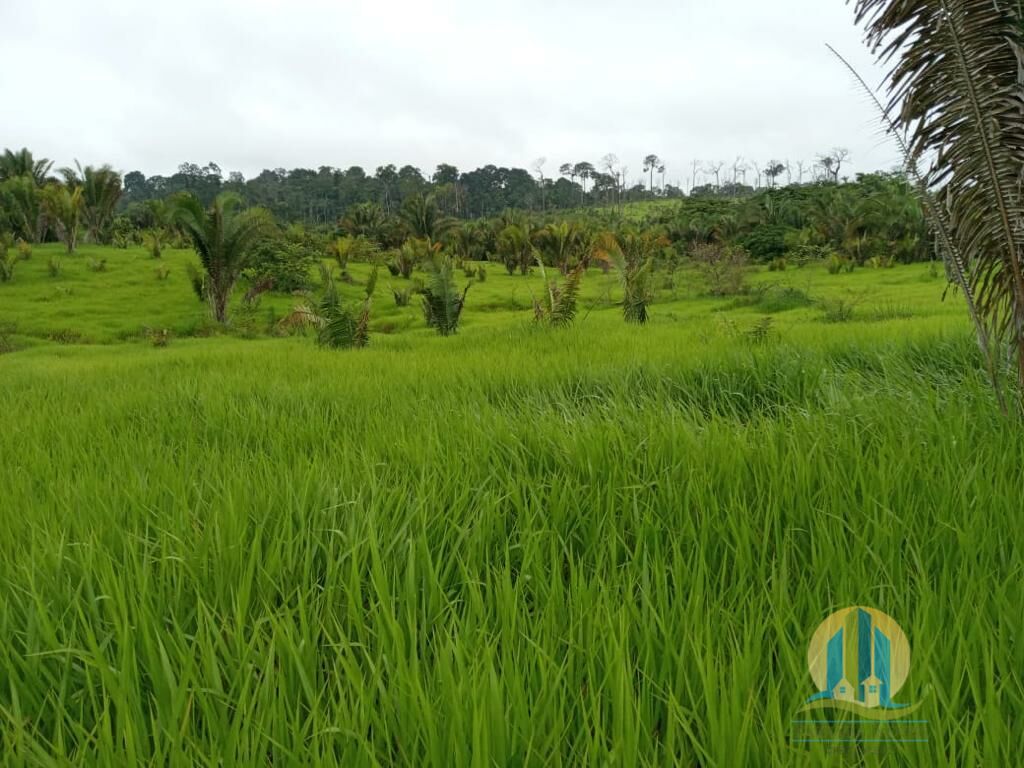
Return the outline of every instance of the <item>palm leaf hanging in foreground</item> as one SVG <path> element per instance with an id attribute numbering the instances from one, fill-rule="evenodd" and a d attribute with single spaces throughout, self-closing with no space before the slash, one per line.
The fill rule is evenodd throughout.
<path id="1" fill-rule="evenodd" d="M 1016 366 L 1018 383 L 1024 386 L 1024 236 L 1020 180 L 1024 169 L 1024 101 L 1022 95 L 1021 9 L 1017 0 L 856 0 L 857 21 L 866 27 L 868 41 L 883 62 L 891 62 L 889 116 L 897 127 L 908 132 L 911 158 L 932 158 L 923 180 L 941 201 L 952 249 L 966 273 L 965 282 L 990 339 L 1006 343 Z"/>

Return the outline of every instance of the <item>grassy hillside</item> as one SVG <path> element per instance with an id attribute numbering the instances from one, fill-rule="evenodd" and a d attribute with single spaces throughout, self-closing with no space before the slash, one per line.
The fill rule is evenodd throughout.
<path id="1" fill-rule="evenodd" d="M 164 282 L 142 252 L 103 250 L 65 258 L 60 278 L 48 277 L 49 248 L 40 248 L 0 290 L 0 326 L 14 352 L 0 355 L 0 524 L 0 755 L 11 765 L 905 765 L 1018 765 L 1024 708 L 1019 519 L 1024 436 L 996 414 L 960 307 L 926 264 L 832 276 L 819 267 L 751 275 L 753 297 L 710 299 L 689 271 L 662 290 L 647 328 L 621 322 L 614 275 L 587 274 L 579 322 L 563 331 L 535 327 L 529 305 L 540 278 L 509 277 L 495 265 L 470 291 L 463 330 L 446 340 L 427 330 L 417 307 L 395 308 L 384 276 L 377 289 L 371 348 L 347 353 L 320 350 L 309 337 L 214 335 L 184 275 L 185 253 L 170 253 Z M 910 682 L 897 699 L 925 703 L 915 716 L 928 721 L 926 744 L 794 745 L 794 718 L 814 689 L 805 660 L 811 633 L 833 609 L 872 605 L 897 618 L 914 648 Z M 144 327 L 173 329 L 171 346 L 157 349 L 139 335 Z M 280 317 L 295 299 L 271 296 L 260 311 Z M 88 256 L 108 259 L 106 272 L 89 271 Z"/>

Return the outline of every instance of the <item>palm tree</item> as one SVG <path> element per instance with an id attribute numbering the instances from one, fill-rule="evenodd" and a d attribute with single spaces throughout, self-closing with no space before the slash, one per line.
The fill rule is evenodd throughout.
<path id="1" fill-rule="evenodd" d="M 455 225 L 455 221 L 443 215 L 433 195 L 413 195 L 404 202 L 400 214 L 402 219 L 414 237 L 426 239 L 432 244 Z"/>
<path id="2" fill-rule="evenodd" d="M 242 199 L 234 193 L 222 193 L 216 197 L 209 209 L 205 209 L 197 198 L 190 193 L 182 193 L 171 199 L 173 220 L 190 238 L 206 273 L 205 290 L 215 321 L 224 324 L 228 318 L 227 306 L 232 290 L 249 260 L 258 241 L 273 228 L 273 220 L 268 211 L 258 208 L 240 210 Z"/>
<path id="3" fill-rule="evenodd" d="M 14 232 L 27 242 L 32 243 L 42 242 L 46 231 L 46 220 L 43 209 L 41 191 L 30 175 L 18 175 L 0 183 L 0 199 L 6 206 Z"/>
<path id="4" fill-rule="evenodd" d="M 16 152 L 6 149 L 0 159 L 0 181 L 23 176 L 29 176 L 37 186 L 42 186 L 45 182 L 54 162 L 44 159 L 35 160 L 31 152 L 26 147 Z"/>
<path id="5" fill-rule="evenodd" d="M 49 224 L 53 226 L 64 245 L 68 254 L 75 252 L 84 206 L 84 199 L 81 187 L 70 188 L 66 185 L 58 183 L 52 183 L 42 189 L 42 207 Z"/>
<path id="6" fill-rule="evenodd" d="M 882 60 L 893 64 L 889 74 L 891 101 L 888 112 L 898 137 L 905 131 L 908 166 L 916 172 L 916 160 L 929 157 L 930 165 L 920 176 L 920 188 L 936 237 L 953 274 L 965 293 L 983 350 L 990 349 L 988 340 L 1006 343 L 1016 362 L 1016 380 L 1024 393 L 1024 248 L 1019 234 L 1024 228 L 1024 214 L 1019 195 L 1024 159 L 1024 124 L 1020 112 L 1020 74 L 1024 61 L 1021 45 L 1021 9 L 1018 0 L 933 0 L 908 4 L 900 0 L 856 0 L 857 21 L 866 25 L 868 44 L 880 51 Z M 933 204 L 928 190 L 941 189 L 942 205 Z M 987 354 L 990 370 L 994 370 L 994 356 Z"/>
<path id="7" fill-rule="evenodd" d="M 596 170 L 592 163 L 586 162 L 579 162 L 573 168 L 573 174 L 581 179 L 583 197 L 586 194 L 586 185 L 588 180 L 594 177 Z M 581 196 L 581 202 L 584 200 Z"/>
<path id="8" fill-rule="evenodd" d="M 366 203 L 360 203 L 349 208 L 345 213 L 341 221 L 342 228 L 351 235 L 362 236 L 375 240 L 379 246 L 383 244 L 382 234 L 387 222 L 386 214 L 381 206 L 375 203 L 370 202 Z"/>
<path id="9" fill-rule="evenodd" d="M 122 177 L 107 164 L 100 167 L 89 166 L 83 167 L 76 161 L 76 168 L 62 168 L 60 172 L 68 186 L 82 188 L 84 204 L 83 219 L 89 239 L 96 243 L 105 241 L 119 201 L 122 193 Z"/>
<path id="10" fill-rule="evenodd" d="M 654 172 L 662 163 L 661 159 L 655 154 L 650 154 L 645 157 L 643 167 L 644 171 L 650 173 L 650 191 L 653 195 L 653 176 Z"/>
<path id="11" fill-rule="evenodd" d="M 568 274 L 580 259 L 585 240 L 583 231 L 577 223 L 564 220 L 558 223 L 551 223 L 538 232 L 535 238 L 538 248 L 549 264 L 555 266 L 564 274 Z"/>
<path id="12" fill-rule="evenodd" d="M 529 222 L 525 222 L 521 224 L 513 223 L 507 224 L 500 232 L 497 238 L 497 253 L 502 259 L 509 274 L 514 274 L 517 267 L 522 275 L 528 275 L 535 258 L 535 251 L 532 240 Z"/>

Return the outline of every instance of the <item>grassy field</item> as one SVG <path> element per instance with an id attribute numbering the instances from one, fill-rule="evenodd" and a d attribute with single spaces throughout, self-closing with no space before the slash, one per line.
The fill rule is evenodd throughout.
<path id="1" fill-rule="evenodd" d="M 576 326 L 562 331 L 535 327 L 529 305 L 540 278 L 509 277 L 496 265 L 471 289 L 460 335 L 442 339 L 426 329 L 417 307 L 397 308 L 380 279 L 370 349 L 332 353 L 303 337 L 268 338 L 259 330 L 213 333 L 185 278 L 186 253 L 170 252 L 166 281 L 141 251 L 89 250 L 63 259 L 60 277 L 48 276 L 49 246 L 18 266 L 14 281 L 0 290 L 0 383 L 0 752 L 6 765 L 661 766 L 825 765 L 1006 766 L 1024 763 L 1024 636 L 1020 509 L 1024 435 L 993 407 L 960 304 L 927 264 L 831 276 L 821 267 L 751 275 L 753 298 L 710 299 L 689 271 L 663 287 L 647 328 L 625 326 L 619 315 L 614 276 L 589 273 Z M 914 648 L 911 678 L 898 700 L 922 703 L 928 743 L 795 744 L 793 720 L 814 689 L 805 660 L 811 633 L 833 609 L 871 605 L 897 618 Z M 286 312 L 295 299 L 271 296 L 261 306 L 262 325 Z M 169 328 L 176 337 L 166 349 L 148 344 L 144 328 Z M 109 260 L 103 273 L 88 269 L 89 258 Z"/>

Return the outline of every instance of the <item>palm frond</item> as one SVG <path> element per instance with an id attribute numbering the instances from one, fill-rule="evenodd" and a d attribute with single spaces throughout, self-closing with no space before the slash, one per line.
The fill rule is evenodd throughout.
<path id="1" fill-rule="evenodd" d="M 856 0 L 857 21 L 866 25 L 868 40 L 883 62 L 893 62 L 889 76 L 890 102 L 886 111 L 896 127 L 907 130 L 910 157 L 932 159 L 923 177 L 925 187 L 943 201 L 951 241 L 959 257 L 979 315 L 990 338 L 1007 343 L 1016 359 L 1018 383 L 1024 384 L 1024 217 L 1022 213 L 1020 183 L 1024 161 L 1024 121 L 1021 106 L 1021 73 L 1024 69 L 1021 8 L 1018 0 Z"/>
<path id="2" fill-rule="evenodd" d="M 978 309 L 973 287 L 968 278 L 968 267 L 955 241 L 945 210 L 939 203 L 930 189 L 919 167 L 917 157 L 913 155 L 905 137 L 894 122 L 876 94 L 852 64 L 831 45 L 826 46 L 849 72 L 878 113 L 887 135 L 892 137 L 899 149 L 903 160 L 905 171 L 913 182 L 913 188 L 929 226 L 936 240 L 937 249 L 953 282 L 962 292 L 985 362 L 990 381 L 1002 409 L 1006 410 L 988 329 Z"/>

